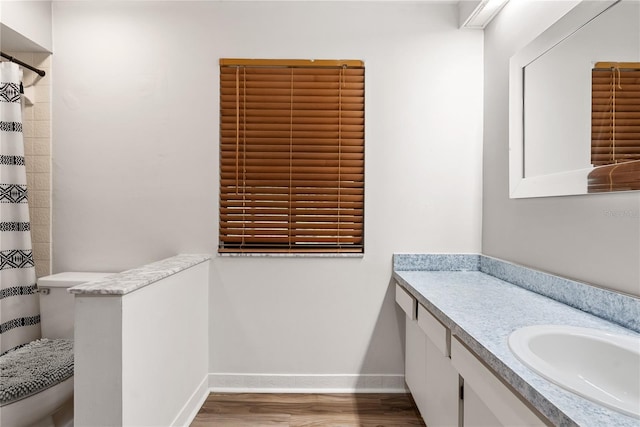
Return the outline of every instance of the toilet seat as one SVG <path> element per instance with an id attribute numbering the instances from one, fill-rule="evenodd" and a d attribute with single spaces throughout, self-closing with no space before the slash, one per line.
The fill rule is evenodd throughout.
<path id="1" fill-rule="evenodd" d="M 62 339 L 55 340 L 41 339 L 10 351 L 0 356 L 0 365 L 3 371 L 3 375 L 7 375 L 0 388 L 0 426 L 5 427 L 23 427 L 30 426 L 35 423 L 39 426 L 51 423 L 51 415 L 73 396 L 73 368 L 74 364 L 73 349 L 73 344 L 70 340 Z"/>
<path id="2" fill-rule="evenodd" d="M 29 426 L 34 423 L 41 420 L 61 406 L 68 400 L 73 398 L 73 393 L 74 381 L 73 376 L 54 386 L 25 398 L 13 402 L 4 406 L 0 407 L 0 424 L 3 427 L 22 427 Z"/>
<path id="3" fill-rule="evenodd" d="M 73 340 L 63 339 L 50 340 L 45 338 L 36 340 L 12 350 L 0 356 L 0 366 L 6 379 L 0 386 L 0 405 L 4 406 L 18 400 L 46 389 L 72 376 L 74 371 Z"/>

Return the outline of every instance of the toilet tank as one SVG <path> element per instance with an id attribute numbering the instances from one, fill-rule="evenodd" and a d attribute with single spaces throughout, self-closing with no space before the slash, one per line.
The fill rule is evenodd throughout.
<path id="1" fill-rule="evenodd" d="M 42 337 L 45 338 L 55 339 L 62 338 L 73 339 L 74 333 L 74 296 L 67 291 L 70 287 L 105 277 L 114 273 L 70 272 L 65 272 L 38 278 L 37 282 L 39 290 L 40 302 L 41 325 Z"/>

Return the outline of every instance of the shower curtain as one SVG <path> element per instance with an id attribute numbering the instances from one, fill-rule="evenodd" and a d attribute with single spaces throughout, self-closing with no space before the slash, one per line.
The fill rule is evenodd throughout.
<path id="1" fill-rule="evenodd" d="M 22 72 L 15 63 L 1 62 L 0 67 L 0 354 L 29 342 L 40 337 L 39 299 L 36 291 L 36 277 L 32 251 L 27 193 L 22 126 L 22 114 L 20 89 Z"/>

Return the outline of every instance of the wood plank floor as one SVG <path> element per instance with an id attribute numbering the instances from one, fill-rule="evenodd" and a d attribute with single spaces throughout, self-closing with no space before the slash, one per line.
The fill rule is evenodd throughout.
<path id="1" fill-rule="evenodd" d="M 229 393 L 211 393 L 194 420 L 190 427 L 222 426 L 231 427 L 276 426 L 291 427 L 342 426 L 346 427 L 359 426 L 369 427 L 386 426 L 400 427 L 405 426 L 425 426 L 412 398 L 409 394 L 270 394 Z"/>

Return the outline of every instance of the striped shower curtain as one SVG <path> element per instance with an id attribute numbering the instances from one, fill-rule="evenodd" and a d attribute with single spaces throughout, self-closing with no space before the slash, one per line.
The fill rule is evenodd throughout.
<path id="1" fill-rule="evenodd" d="M 30 232 L 29 212 L 27 200 L 26 174 L 22 128 L 22 114 L 20 88 L 22 72 L 16 64 L 5 62 L 0 64 L 0 354 L 40 337 L 40 321 L 38 296 L 35 292 L 36 279 Z"/>

